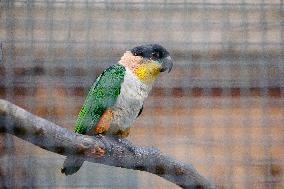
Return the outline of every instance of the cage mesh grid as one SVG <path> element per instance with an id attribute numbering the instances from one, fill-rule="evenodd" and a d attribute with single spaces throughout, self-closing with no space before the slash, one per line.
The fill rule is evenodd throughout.
<path id="1" fill-rule="evenodd" d="M 108 66 L 117 62 L 124 51 L 140 43 L 159 42 L 169 50 L 175 60 L 175 66 L 170 75 L 160 77 L 147 101 L 142 115 L 135 123 L 129 139 L 139 145 L 156 147 L 180 160 L 192 163 L 201 173 L 209 178 L 221 188 L 283 188 L 284 151 L 283 104 L 284 49 L 283 42 L 283 1 L 227 1 L 223 0 L 199 1 L 107 1 L 7 1 L 0 2 L 0 38 L 2 46 L 0 72 L 0 96 L 60 125 L 72 129 L 78 112 L 88 89 L 98 74 Z M 1 185 L 13 188 L 90 188 L 94 187 L 103 188 L 175 188 L 175 186 L 154 176 L 143 173 L 93 164 L 85 163 L 78 174 L 66 178 L 59 173 L 64 157 L 51 154 L 13 137 L 6 135 L 1 138 Z"/>

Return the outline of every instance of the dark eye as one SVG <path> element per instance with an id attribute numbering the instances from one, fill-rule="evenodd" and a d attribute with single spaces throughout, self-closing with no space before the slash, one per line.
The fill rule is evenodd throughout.
<path id="1" fill-rule="evenodd" d="M 143 58 L 143 52 L 138 50 L 137 50 L 133 52 L 133 55 L 136 56 L 142 56 Z"/>
<path id="2" fill-rule="evenodd" d="M 153 58 L 158 59 L 162 57 L 162 53 L 158 51 L 154 52 L 153 51 L 152 56 Z"/>

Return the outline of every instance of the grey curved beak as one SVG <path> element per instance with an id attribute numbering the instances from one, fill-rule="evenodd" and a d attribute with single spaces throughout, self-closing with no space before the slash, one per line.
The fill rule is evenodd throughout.
<path id="1" fill-rule="evenodd" d="M 170 72 L 173 66 L 173 62 L 170 56 L 165 57 L 162 61 L 162 66 L 160 72 L 164 72 L 164 71 L 168 70 L 168 74 Z"/>

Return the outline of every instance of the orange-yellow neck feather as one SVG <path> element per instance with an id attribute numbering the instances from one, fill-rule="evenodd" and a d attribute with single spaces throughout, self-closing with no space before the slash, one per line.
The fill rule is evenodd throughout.
<path id="1" fill-rule="evenodd" d="M 146 83 L 150 83 L 154 82 L 160 72 L 160 67 L 155 63 L 145 63 L 147 64 L 142 64 L 136 67 L 133 72 L 140 80 Z"/>
<path id="2" fill-rule="evenodd" d="M 151 60 L 146 60 L 139 56 L 134 56 L 130 51 L 126 51 L 119 62 L 121 64 L 130 69 L 142 82 L 150 84 L 151 83 L 153 83 L 159 74 L 160 72 L 160 65 Z"/>

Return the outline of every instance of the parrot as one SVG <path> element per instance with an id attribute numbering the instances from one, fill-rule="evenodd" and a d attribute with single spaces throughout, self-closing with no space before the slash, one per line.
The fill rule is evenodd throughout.
<path id="1" fill-rule="evenodd" d="M 74 132 L 80 134 L 93 136 L 96 135 L 109 135 L 118 136 L 120 139 L 129 136 L 130 128 L 137 117 L 142 113 L 144 101 L 147 97 L 152 88 L 155 81 L 160 73 L 166 71 L 170 72 L 173 66 L 173 61 L 168 51 L 162 46 L 158 44 L 144 44 L 126 51 L 117 63 L 104 70 L 97 78 L 91 87 L 86 97 L 83 105 L 76 120 Z M 83 164 L 84 160 L 74 156 L 67 156 L 64 162 L 61 172 L 66 175 L 70 175 L 76 173 Z"/>

